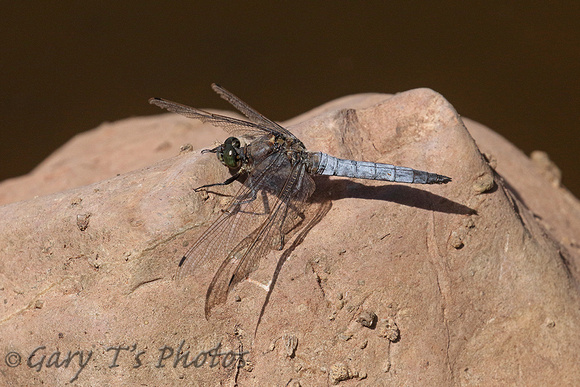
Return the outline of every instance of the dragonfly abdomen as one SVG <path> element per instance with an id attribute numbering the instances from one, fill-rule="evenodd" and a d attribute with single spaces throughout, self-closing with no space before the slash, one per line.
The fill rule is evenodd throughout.
<path id="1" fill-rule="evenodd" d="M 451 181 L 449 177 L 437 174 L 405 167 L 379 163 L 349 160 L 342 159 L 331 156 L 322 152 L 312 152 L 310 158 L 312 162 L 311 173 L 322 175 L 346 177 L 407 183 L 428 184 L 439 184 Z"/>

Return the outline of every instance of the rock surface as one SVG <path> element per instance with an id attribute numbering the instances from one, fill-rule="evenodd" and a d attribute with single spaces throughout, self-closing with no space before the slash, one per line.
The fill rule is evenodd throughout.
<path id="1" fill-rule="evenodd" d="M 273 251 L 248 281 L 241 282 L 208 321 L 203 314 L 206 289 L 222 257 L 216 257 L 213 271 L 197 272 L 183 284 L 172 280 L 181 255 L 219 212 L 228 197 L 193 192 L 193 187 L 227 179 L 227 172 L 212 155 L 201 155 L 198 150 L 226 137 L 220 130 L 173 114 L 129 119 L 97 128 L 74 138 L 28 175 L 0 183 L 0 274 L 2 357 L 0 379 L 3 385 L 220 385 L 512 385 L 580 384 L 580 287 L 580 203 L 564 188 L 559 186 L 554 167 L 543 157 L 534 162 L 490 129 L 460 117 L 442 96 L 426 88 L 393 95 L 365 94 L 338 99 L 285 123 L 312 150 L 321 150 L 340 157 L 397 164 L 451 176 L 454 182 L 443 186 L 416 186 L 334 178 L 318 178 L 313 203 L 331 202 L 333 207 L 290 254 L 275 285 L 255 337 L 254 331 L 266 293 L 257 283 L 268 284 L 281 252 Z"/>

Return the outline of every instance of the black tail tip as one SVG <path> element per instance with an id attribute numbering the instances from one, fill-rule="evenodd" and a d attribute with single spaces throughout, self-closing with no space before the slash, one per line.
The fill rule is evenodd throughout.
<path id="1" fill-rule="evenodd" d="M 452 181 L 452 178 L 442 175 L 437 175 L 435 182 L 437 184 L 446 184 Z"/>

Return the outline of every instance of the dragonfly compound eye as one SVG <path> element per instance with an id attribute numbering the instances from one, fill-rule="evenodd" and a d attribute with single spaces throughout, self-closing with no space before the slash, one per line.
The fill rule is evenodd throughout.
<path id="1" fill-rule="evenodd" d="M 223 145 L 223 150 L 217 154 L 219 160 L 230 169 L 239 169 L 242 163 L 241 158 L 239 153 L 240 141 L 234 137 L 229 137 Z"/>

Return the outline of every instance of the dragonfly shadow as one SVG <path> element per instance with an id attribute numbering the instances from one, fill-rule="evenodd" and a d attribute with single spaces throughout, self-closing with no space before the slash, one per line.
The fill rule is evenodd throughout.
<path id="1" fill-rule="evenodd" d="M 329 178 L 316 176 L 315 180 L 317 188 L 310 200 L 317 210 L 311 211 L 304 224 L 290 246 L 285 248 L 277 263 L 270 285 L 256 324 L 254 335 L 255 336 L 277 281 L 282 267 L 292 253 L 304 240 L 309 231 L 319 223 L 331 209 L 333 201 L 348 198 L 356 198 L 370 200 L 379 200 L 388 201 L 407 206 L 446 213 L 468 215 L 475 215 L 477 211 L 454 201 L 418 188 L 398 185 L 376 186 L 369 186 L 349 180 L 330 180 Z"/>
<path id="2" fill-rule="evenodd" d="M 387 201 L 411 207 L 452 214 L 469 215 L 473 215 L 478 214 L 476 210 L 441 196 L 422 189 L 409 186 L 393 184 L 374 186 L 367 185 L 350 180 L 342 179 L 340 180 L 336 179 L 331 181 L 328 177 L 315 177 L 317 188 L 312 198 L 313 201 L 324 200 L 339 200 L 347 198 L 355 198 L 369 200 L 376 200 Z"/>

